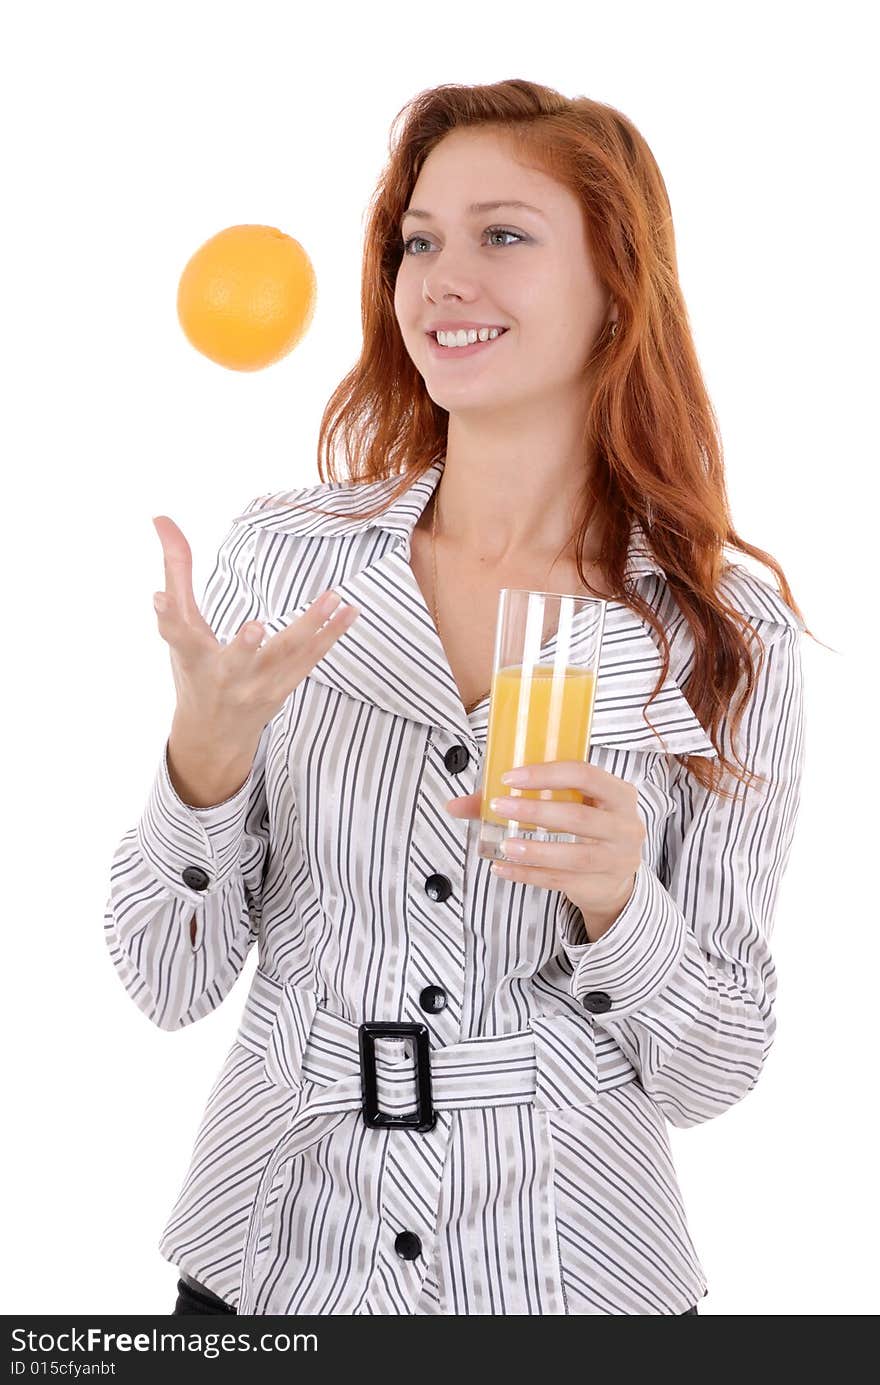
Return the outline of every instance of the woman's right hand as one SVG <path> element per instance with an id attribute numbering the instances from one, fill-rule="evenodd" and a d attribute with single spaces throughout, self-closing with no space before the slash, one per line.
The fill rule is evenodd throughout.
<path id="1" fill-rule="evenodd" d="M 164 551 L 165 591 L 155 595 L 167 599 L 166 611 L 157 613 L 159 632 L 169 646 L 179 713 L 208 740 L 241 747 L 243 755 L 253 751 L 265 727 L 280 710 L 285 701 L 359 614 L 358 607 L 343 604 L 336 593 L 329 589 L 284 630 L 259 647 L 264 631 L 259 622 L 246 621 L 227 645 L 221 645 L 200 612 L 192 590 L 192 553 L 185 535 L 167 515 L 152 519 Z M 256 637 L 253 644 L 247 638 L 252 631 Z"/>

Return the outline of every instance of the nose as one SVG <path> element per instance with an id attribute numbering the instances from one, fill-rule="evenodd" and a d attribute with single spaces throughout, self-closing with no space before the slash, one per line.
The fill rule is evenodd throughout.
<path id="1" fill-rule="evenodd" d="M 454 256 L 448 248 L 434 255 L 432 266 L 424 268 L 423 276 L 423 296 L 426 302 L 440 303 L 453 302 L 460 304 L 470 301 L 479 301 L 480 294 L 477 282 L 469 273 L 464 263 L 466 256 L 460 256 L 458 267 Z"/>

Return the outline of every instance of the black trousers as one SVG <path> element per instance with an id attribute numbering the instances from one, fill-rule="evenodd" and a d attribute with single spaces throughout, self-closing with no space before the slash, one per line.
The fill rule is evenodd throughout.
<path id="1" fill-rule="evenodd" d="M 237 1314 L 235 1310 L 197 1281 L 189 1276 L 182 1275 L 177 1284 L 178 1296 L 172 1315 Z M 684 1311 L 682 1315 L 698 1315 L 698 1309 L 696 1305 Z"/>
<path id="2" fill-rule="evenodd" d="M 172 1315 L 181 1315 L 236 1314 L 236 1310 L 214 1294 L 198 1281 L 186 1275 L 181 1275 L 177 1285 L 177 1299 Z"/>

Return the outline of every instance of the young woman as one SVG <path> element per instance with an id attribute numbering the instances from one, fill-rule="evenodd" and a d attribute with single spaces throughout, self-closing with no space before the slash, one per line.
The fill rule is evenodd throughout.
<path id="1" fill-rule="evenodd" d="M 349 474 L 252 501 L 224 539 L 200 606 L 192 596 L 190 547 L 176 524 L 161 516 L 167 603 L 158 628 L 170 647 L 178 698 L 173 727 L 143 817 L 117 847 L 105 924 L 110 955 L 133 1000 L 158 1027 L 175 1030 L 210 1013 L 231 990 L 255 942 L 259 957 L 236 1037 L 209 1097 L 187 1175 L 158 1247 L 181 1273 L 177 1311 L 271 1314 L 694 1314 L 708 1283 L 689 1233 L 666 1131 L 716 1117 L 754 1088 L 774 1039 L 775 974 L 769 939 L 797 817 L 803 748 L 802 622 L 779 564 L 737 537 L 727 507 L 720 450 L 678 286 L 671 216 L 663 180 L 643 137 L 619 111 L 520 80 L 423 92 L 410 106 L 373 204 L 365 253 L 363 357 L 327 405 L 319 447 L 344 430 Z M 499 590 L 504 586 L 598 595 L 608 601 L 588 762 L 533 764 L 527 786 L 577 788 L 582 802 L 530 804 L 530 815 L 578 840 L 530 843 L 505 866 L 478 857 L 470 821 L 477 815 Z M 768 563 L 783 593 L 723 554 L 727 544 Z"/>

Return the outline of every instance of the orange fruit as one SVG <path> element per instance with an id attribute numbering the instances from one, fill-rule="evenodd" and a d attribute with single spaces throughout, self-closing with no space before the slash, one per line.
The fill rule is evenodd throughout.
<path id="1" fill-rule="evenodd" d="M 276 362 L 292 351 L 307 330 L 314 314 L 317 284 L 311 261 L 299 242 L 275 227 L 247 224 L 228 227 L 207 240 L 191 257 L 180 276 L 177 298 L 177 317 L 190 344 L 211 360 L 232 370 L 256 371 Z"/>

